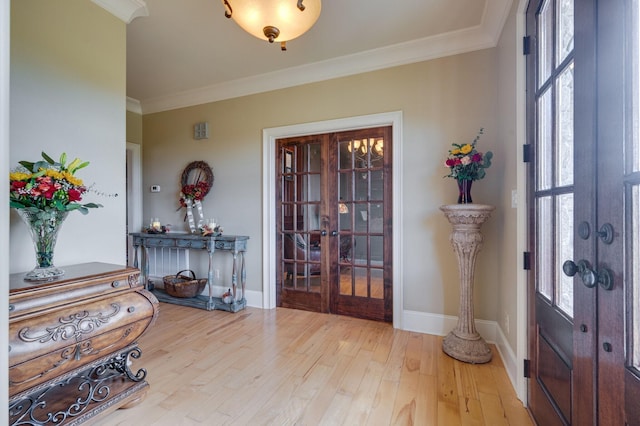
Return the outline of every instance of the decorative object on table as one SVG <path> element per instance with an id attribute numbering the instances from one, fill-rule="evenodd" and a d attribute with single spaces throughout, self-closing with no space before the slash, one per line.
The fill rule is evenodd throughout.
<path id="1" fill-rule="evenodd" d="M 492 357 L 491 351 L 488 345 L 476 330 L 475 326 L 473 296 L 474 274 L 474 268 L 477 254 L 481 249 L 483 238 L 479 228 L 490 216 L 495 207 L 481 204 L 454 204 L 440 207 L 451 224 L 453 229 L 450 237 L 450 241 L 457 256 L 459 272 L 460 297 L 458 321 L 456 327 L 443 339 L 443 351 L 452 357 L 461 361 L 472 363 L 485 363 L 490 361 Z"/>
<path id="2" fill-rule="evenodd" d="M 231 289 L 228 289 L 224 294 L 223 292 L 222 299 L 223 303 L 230 304 L 232 304 L 234 300 L 233 297 Z"/>
<path id="3" fill-rule="evenodd" d="M 490 150 L 484 153 L 477 151 L 476 144 L 483 133 L 485 129 L 481 128 L 475 138 L 471 143 L 461 144 L 452 144 L 453 149 L 449 150 L 448 157 L 445 162 L 445 166 L 449 169 L 449 174 L 445 176 L 456 179 L 458 186 L 458 204 L 472 203 L 471 193 L 470 193 L 473 180 L 479 180 L 484 178 L 486 173 L 485 169 L 490 167 L 493 154 Z"/>
<path id="4" fill-rule="evenodd" d="M 223 232 L 223 227 L 216 223 L 215 219 L 211 218 L 206 221 L 203 225 L 198 228 L 203 236 L 220 236 Z"/>
<path id="5" fill-rule="evenodd" d="M 83 214 L 87 214 L 90 208 L 102 207 L 102 205 L 94 203 L 81 204 L 82 197 L 87 190 L 82 181 L 74 175 L 76 171 L 88 166 L 90 162 L 82 162 L 77 158 L 70 163 L 66 164 L 67 157 L 64 152 L 57 162 L 42 151 L 42 160 L 36 162 L 20 161 L 20 166 L 10 173 L 10 207 L 15 209 L 19 215 L 29 228 L 31 237 L 34 244 L 36 259 L 36 267 L 25 275 L 25 280 L 31 281 L 50 280 L 63 275 L 65 271 L 54 266 L 53 260 L 56 241 L 61 226 L 70 211 L 78 210 Z"/>
<path id="6" fill-rule="evenodd" d="M 185 218 L 188 222 L 190 232 L 194 233 L 204 225 L 204 216 L 201 202 L 210 190 L 214 180 L 212 169 L 205 161 L 196 161 L 188 164 L 183 171 L 181 178 L 180 208 L 186 208 L 186 214 Z M 194 218 L 193 211 L 194 207 L 199 216 L 197 227 Z"/>
<path id="7" fill-rule="evenodd" d="M 174 297 L 183 298 L 192 298 L 202 293 L 208 280 L 206 278 L 202 279 L 197 279 L 194 272 L 191 270 L 183 270 L 174 275 L 163 276 L 164 288 L 166 293 Z M 191 275 L 181 275 L 185 272 Z"/>

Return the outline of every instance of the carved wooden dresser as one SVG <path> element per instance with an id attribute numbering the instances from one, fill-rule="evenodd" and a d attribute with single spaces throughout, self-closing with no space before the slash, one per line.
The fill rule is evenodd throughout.
<path id="1" fill-rule="evenodd" d="M 110 411 L 135 405 L 143 399 L 147 391 L 146 370 L 139 368 L 136 372 L 135 360 L 142 355 L 136 341 L 154 322 L 158 313 L 158 300 L 139 283 L 139 269 L 103 263 L 87 263 L 64 267 L 65 275 L 53 281 L 37 283 L 23 281 L 23 274 L 12 274 L 10 279 L 9 312 L 9 425 L 78 424 Z"/>

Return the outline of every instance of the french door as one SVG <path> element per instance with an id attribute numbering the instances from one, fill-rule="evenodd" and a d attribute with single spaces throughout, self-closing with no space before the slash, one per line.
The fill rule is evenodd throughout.
<path id="1" fill-rule="evenodd" d="M 278 199 L 276 203 L 278 258 L 276 302 L 278 306 L 341 314 L 388 322 L 392 322 L 392 258 L 391 183 L 391 127 L 366 129 L 282 139 L 277 140 L 278 181 Z"/>
<path id="2" fill-rule="evenodd" d="M 530 238 L 532 265 L 529 282 L 529 324 L 530 360 L 529 407 L 537 423 L 546 425 L 585 424 L 619 425 L 640 423 L 640 215 L 640 145 L 638 135 L 639 111 L 638 32 L 639 14 L 636 0 L 531 0 L 527 12 L 527 32 L 531 40 L 527 71 L 527 93 L 528 141 L 532 149 L 532 163 L 529 168 Z"/>

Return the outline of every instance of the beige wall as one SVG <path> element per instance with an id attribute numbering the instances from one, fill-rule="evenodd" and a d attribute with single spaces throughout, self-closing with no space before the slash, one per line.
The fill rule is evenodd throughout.
<path id="1" fill-rule="evenodd" d="M 448 240 L 450 228 L 438 206 L 457 201 L 457 188 L 454 180 L 442 178 L 447 173 L 443 163 L 450 144 L 471 141 L 481 126 L 486 129 L 478 148 L 494 151 L 494 164 L 484 180 L 473 183 L 474 201 L 499 206 L 494 216 L 485 226 L 485 246 L 478 259 L 476 283 L 476 318 L 498 321 L 503 262 L 504 246 L 509 230 L 503 225 L 513 222 L 507 217 L 513 213 L 505 208 L 505 180 L 510 179 L 504 145 L 513 141 L 505 140 L 498 126 L 498 53 L 495 48 L 481 51 L 224 101 L 143 116 L 144 152 L 144 189 L 156 183 L 164 189 L 158 194 L 144 193 L 144 217 L 155 216 L 184 230 L 183 211 L 176 212 L 181 171 L 189 161 L 205 160 L 214 168 L 215 183 L 204 203 L 205 216 L 214 216 L 224 225 L 225 233 L 251 236 L 247 261 L 249 290 L 262 291 L 262 188 L 264 179 L 262 169 L 262 129 L 391 111 L 403 111 L 403 164 L 401 172 L 403 188 L 404 309 L 435 314 L 458 315 L 458 274 L 456 260 Z M 207 141 L 192 139 L 193 124 L 201 121 L 209 121 L 210 137 Z"/>
<path id="2" fill-rule="evenodd" d="M 504 212 L 503 232 L 499 243 L 498 256 L 500 262 L 495 274 L 500 283 L 499 291 L 496 296 L 498 302 L 496 314 L 496 318 L 511 347 L 515 350 L 517 333 L 517 272 L 518 257 L 523 255 L 517 251 L 517 236 L 516 209 L 512 208 L 512 191 L 517 189 L 517 170 L 520 159 L 518 155 L 517 126 L 517 114 L 518 108 L 516 96 L 516 61 L 519 56 L 516 32 L 516 14 L 518 7 L 517 0 L 512 6 L 511 12 L 503 30 L 497 49 L 498 73 L 498 136 L 503 141 L 502 152 L 505 160 L 503 173 L 504 177 L 499 181 L 501 197 L 497 208 Z"/>
<path id="3" fill-rule="evenodd" d="M 107 195 L 87 194 L 82 201 L 102 203 L 104 208 L 93 210 L 86 216 L 76 212 L 70 214 L 59 235 L 55 256 L 56 266 L 95 261 L 125 264 L 125 181 L 126 27 L 123 22 L 90 1 L 82 0 L 67 0 L 60 2 L 45 0 L 15 0 L 11 2 L 10 111 L 10 166 L 15 167 L 20 160 L 38 161 L 42 150 L 57 159 L 62 152 L 92 163 L 77 174 L 87 186 L 95 184 L 95 189 Z M 12 211 L 10 227 L 10 272 L 20 272 L 33 268 L 35 262 L 32 244 L 26 227 Z"/>
<path id="4" fill-rule="evenodd" d="M 142 126 L 142 115 L 138 113 L 130 111 L 126 111 L 126 142 L 134 143 L 138 144 L 142 144 L 143 139 Z"/>

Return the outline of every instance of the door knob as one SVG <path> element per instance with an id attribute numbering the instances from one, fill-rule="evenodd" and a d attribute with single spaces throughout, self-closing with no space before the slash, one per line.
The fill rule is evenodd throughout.
<path id="1" fill-rule="evenodd" d="M 567 276 L 572 277 L 577 273 L 579 274 L 585 286 L 592 289 L 598 282 L 604 290 L 612 290 L 614 286 L 613 273 L 607 268 L 601 268 L 599 272 L 594 271 L 586 260 L 579 260 L 577 264 L 570 260 L 568 260 L 563 263 L 563 271 Z"/>
<path id="2" fill-rule="evenodd" d="M 321 236 L 325 236 L 327 235 L 327 231 L 326 230 L 322 230 L 321 232 Z"/>
<path id="3" fill-rule="evenodd" d="M 585 286 L 589 288 L 593 288 L 598 282 L 596 273 L 592 270 L 588 261 L 584 260 L 579 260 L 576 265 L 572 260 L 568 260 L 563 263 L 562 269 L 565 275 L 572 277 L 578 273 L 580 276 Z"/>
<path id="4" fill-rule="evenodd" d="M 336 236 L 338 235 L 338 231 L 334 230 L 331 232 L 331 236 Z"/>

